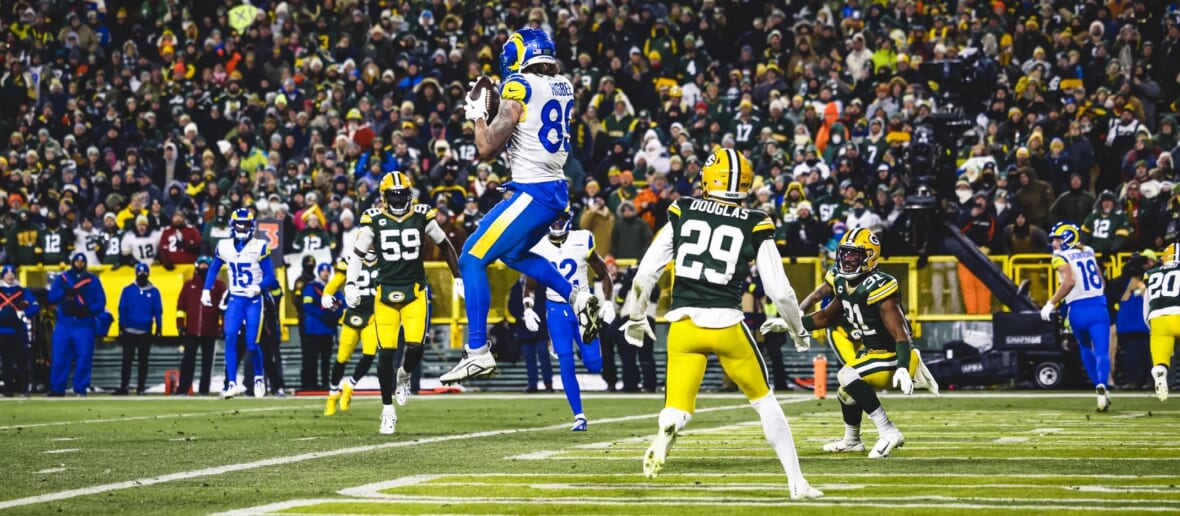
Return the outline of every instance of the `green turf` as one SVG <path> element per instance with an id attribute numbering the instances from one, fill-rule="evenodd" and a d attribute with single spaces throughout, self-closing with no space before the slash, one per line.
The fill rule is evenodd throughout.
<path id="1" fill-rule="evenodd" d="M 237 510 L 300 500 L 272 510 L 300 514 L 381 513 L 520 514 L 759 514 L 783 511 L 790 503 L 780 465 L 764 441 L 755 414 L 739 396 L 702 398 L 688 432 L 678 440 L 662 477 L 652 480 L 642 477 L 640 459 L 663 402 L 657 397 L 586 397 L 592 431 L 574 434 L 566 429 L 570 414 L 562 396 L 504 397 L 469 395 L 450 397 L 418 397 L 400 410 L 397 436 L 377 435 L 379 405 L 374 398 L 358 398 L 351 411 L 331 418 L 321 416 L 323 400 L 292 398 L 282 400 L 130 399 L 0 401 L 0 502 L 126 482 L 117 489 L 8 508 L 13 514 L 78 513 L 196 514 Z M 844 433 L 836 401 L 783 396 L 806 474 L 828 497 L 805 505 L 807 511 L 834 514 L 864 514 L 902 511 L 906 514 L 990 513 L 995 514 L 1180 512 L 1180 406 L 1137 394 L 1117 396 L 1113 413 L 1095 414 L 1092 397 L 1000 397 L 884 398 L 884 404 L 908 440 L 889 460 L 870 461 L 862 454 L 823 454 L 818 447 Z M 876 435 L 866 417 L 865 439 L 871 444 Z"/>

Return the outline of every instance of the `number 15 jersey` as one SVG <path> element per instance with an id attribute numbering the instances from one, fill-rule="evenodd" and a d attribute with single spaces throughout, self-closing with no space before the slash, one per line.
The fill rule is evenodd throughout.
<path id="1" fill-rule="evenodd" d="M 1104 296 L 1103 278 L 1093 250 L 1087 247 L 1080 246 L 1071 249 L 1054 251 L 1051 260 L 1051 265 L 1055 270 L 1062 265 L 1069 265 L 1073 276 L 1075 285 L 1065 297 L 1064 302 L 1071 303 L 1085 299 Z"/>
<path id="2" fill-rule="evenodd" d="M 251 285 L 261 288 L 263 279 L 263 271 L 260 262 L 265 259 L 269 259 L 270 251 L 267 242 L 259 239 L 251 239 L 244 245 L 240 251 L 236 249 L 234 239 L 229 238 L 219 241 L 216 250 L 216 257 L 223 261 L 229 269 L 228 275 L 229 279 L 228 291 L 231 295 L 246 296 Z"/>

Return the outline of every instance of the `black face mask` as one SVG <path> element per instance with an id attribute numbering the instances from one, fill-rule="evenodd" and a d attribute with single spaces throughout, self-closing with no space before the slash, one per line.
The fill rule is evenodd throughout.
<path id="1" fill-rule="evenodd" d="M 854 212 L 857 217 L 859 217 L 863 216 L 866 210 L 866 208 L 856 208 L 855 207 Z"/>
<path id="2" fill-rule="evenodd" d="M 140 286 L 146 286 L 148 283 L 148 276 L 146 275 L 137 275 L 136 279 L 136 283 Z"/>

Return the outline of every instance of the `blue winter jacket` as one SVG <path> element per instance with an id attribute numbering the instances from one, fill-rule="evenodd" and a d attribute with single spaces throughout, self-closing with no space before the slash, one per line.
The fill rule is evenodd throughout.
<path id="1" fill-rule="evenodd" d="M 121 294 L 118 310 L 119 314 L 119 323 L 122 328 L 136 331 L 142 333 L 152 333 L 154 322 L 156 329 L 162 329 L 162 297 L 158 288 L 149 282 L 144 288 L 133 282 L 124 288 Z"/>
<path id="2" fill-rule="evenodd" d="M 338 308 L 334 310 L 326 310 L 322 308 L 321 301 L 325 285 L 317 280 L 309 283 L 303 288 L 302 299 L 304 310 L 304 332 L 309 335 L 332 335 L 336 333 L 344 302 L 343 295 L 339 291 L 336 295 Z"/>
<path id="3" fill-rule="evenodd" d="M 39 312 L 40 306 L 31 291 L 18 284 L 9 286 L 0 284 L 0 335 L 12 335 L 19 331 L 26 331 L 24 324 L 17 313 L 22 305 L 26 316 L 31 318 Z"/>
<path id="4" fill-rule="evenodd" d="M 48 292 L 48 299 L 49 303 L 57 306 L 57 320 L 67 324 L 79 323 L 94 324 L 93 318 L 106 311 L 106 297 L 99 279 L 93 274 L 84 271 L 79 273 L 71 269 L 59 275 L 51 282 Z"/>

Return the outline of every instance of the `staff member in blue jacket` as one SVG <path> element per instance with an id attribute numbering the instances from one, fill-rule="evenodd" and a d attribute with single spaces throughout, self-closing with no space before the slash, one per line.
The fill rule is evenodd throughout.
<path id="1" fill-rule="evenodd" d="M 332 269 L 329 263 L 321 263 L 316 268 L 316 279 L 304 286 L 302 293 L 304 320 L 304 335 L 301 378 L 303 389 L 316 388 L 327 390 L 330 382 L 330 364 L 334 337 L 337 333 L 342 310 L 345 305 L 340 292 L 336 293 L 339 301 L 335 310 L 327 310 L 322 307 L 321 300 L 326 284 L 332 273 Z M 319 367 L 320 376 L 317 381 L 317 362 Z"/>
<path id="2" fill-rule="evenodd" d="M 56 319 L 52 341 L 52 358 L 49 397 L 63 397 L 69 376 L 71 365 L 74 365 L 73 391 L 80 396 L 85 396 L 90 385 L 93 354 L 96 334 L 96 318 L 106 312 L 106 297 L 98 278 L 87 271 L 87 259 L 83 253 L 75 253 L 71 258 L 71 265 L 69 269 L 56 277 L 51 283 L 48 292 L 48 302 L 57 306 Z"/>
<path id="3" fill-rule="evenodd" d="M 129 384 L 133 356 L 138 355 L 138 370 L 136 394 L 143 395 L 148 369 L 148 358 L 152 346 L 162 333 L 162 297 L 160 291 L 149 281 L 150 267 L 142 262 L 135 266 L 136 281 L 123 289 L 119 303 L 120 342 L 123 349 L 123 357 L 121 375 L 121 387 L 114 392 L 115 396 L 129 394 Z"/>
<path id="4" fill-rule="evenodd" d="M 6 265 L 0 268 L 0 360 L 3 364 L 4 396 L 11 397 L 17 394 L 24 396 L 28 394 L 29 380 L 29 328 L 27 321 L 35 317 L 40 307 L 32 293 L 18 283 L 16 266 Z"/>

